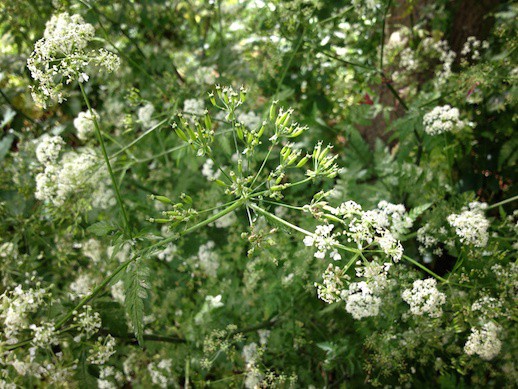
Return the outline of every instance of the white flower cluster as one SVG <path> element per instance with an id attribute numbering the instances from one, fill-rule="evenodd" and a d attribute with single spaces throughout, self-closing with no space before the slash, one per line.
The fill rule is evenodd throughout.
<path id="1" fill-rule="evenodd" d="M 412 221 L 401 204 L 393 204 L 386 201 L 379 202 L 378 208 L 373 210 L 363 211 L 361 206 L 353 201 L 348 201 L 335 208 L 330 208 L 331 213 L 344 219 L 346 229 L 343 234 L 349 242 L 354 241 L 360 249 L 373 243 L 377 243 L 384 252 L 396 262 L 402 258 L 403 252 L 403 247 L 397 238 L 408 230 L 412 225 Z"/>
<path id="2" fill-rule="evenodd" d="M 85 141 L 89 140 L 95 132 L 95 127 L 93 118 L 95 117 L 98 122 L 100 118 L 96 111 L 92 109 L 93 115 L 88 111 L 84 112 L 80 112 L 76 118 L 74 119 L 73 124 L 77 131 L 77 135 L 80 140 Z"/>
<path id="3" fill-rule="evenodd" d="M 438 246 L 439 242 L 439 238 L 432 234 L 431 228 L 432 230 L 431 224 L 427 223 L 417 231 L 417 240 L 420 244 L 418 249 L 421 254 L 425 256 L 429 255 L 430 250 L 434 255 L 439 256 L 443 256 L 443 249 Z"/>
<path id="4" fill-rule="evenodd" d="M 328 303 L 340 301 L 340 294 L 343 287 L 343 283 L 340 278 L 341 270 L 338 266 L 334 266 L 330 263 L 327 268 L 322 275 L 323 280 L 322 284 L 316 283 L 314 285 L 317 289 L 317 294 L 320 299 Z"/>
<path id="5" fill-rule="evenodd" d="M 325 258 L 327 252 L 330 251 L 330 257 L 334 260 L 340 260 L 341 256 L 338 252 L 334 246 L 339 243 L 336 238 L 340 234 L 332 234 L 332 230 L 334 229 L 334 225 L 330 224 L 331 225 L 321 225 L 317 226 L 314 234 L 306 236 L 303 241 L 305 245 L 309 247 L 314 246 L 317 250 L 314 255 L 314 257 L 321 259 Z"/>
<path id="6" fill-rule="evenodd" d="M 44 322 L 39 326 L 32 324 L 29 328 L 33 331 L 33 335 L 32 344 L 38 347 L 42 348 L 46 348 L 52 345 L 58 344 L 57 333 L 55 329 L 54 323 Z"/>
<path id="7" fill-rule="evenodd" d="M 488 322 L 479 329 L 477 328 L 472 328 L 471 333 L 464 347 L 464 351 L 468 355 L 478 354 L 483 360 L 490 360 L 494 358 L 499 354 L 502 344 L 502 343 L 498 338 L 498 333 L 500 329 L 497 325 L 492 322 Z"/>
<path id="8" fill-rule="evenodd" d="M 100 262 L 102 257 L 103 248 L 100 241 L 94 238 L 90 238 L 85 242 L 81 246 L 83 255 L 88 258 L 92 260 L 96 264 Z"/>
<path id="9" fill-rule="evenodd" d="M 18 342 L 18 336 L 21 330 L 29 328 L 29 314 L 36 311 L 43 303 L 48 293 L 43 289 L 38 287 L 35 289 L 31 288 L 24 290 L 20 284 L 13 290 L 5 293 L 0 296 L 0 318 L 3 322 L 3 337 L 5 335 L 6 343 L 11 344 Z"/>
<path id="10" fill-rule="evenodd" d="M 70 291 L 71 289 L 70 298 L 77 299 L 82 298 L 90 294 L 95 286 L 94 282 L 96 282 L 92 278 L 90 274 L 85 272 L 85 273 L 79 275 L 70 285 Z"/>
<path id="11" fill-rule="evenodd" d="M 394 262 L 398 262 L 402 258 L 403 254 L 403 248 L 400 242 L 396 239 L 394 237 L 389 231 L 385 231 L 383 234 L 376 239 L 377 242 L 382 251 L 394 260 Z"/>
<path id="12" fill-rule="evenodd" d="M 502 302 L 496 298 L 488 296 L 483 296 L 477 300 L 472 304 L 471 309 L 473 311 L 479 311 L 481 315 L 485 318 L 489 319 L 496 318 L 501 312 Z"/>
<path id="13" fill-rule="evenodd" d="M 214 161 L 208 157 L 202 167 L 202 175 L 206 177 L 209 181 L 213 181 L 219 178 L 221 171 L 219 170 L 214 171 Z"/>
<path id="14" fill-rule="evenodd" d="M 449 105 L 445 105 L 443 106 L 437 106 L 431 111 L 424 115 L 423 120 L 424 129 L 426 133 L 433 136 L 438 135 L 456 130 L 464 126 L 464 122 L 459 119 L 460 114 L 458 109 L 454 108 Z"/>
<path id="15" fill-rule="evenodd" d="M 150 128 L 154 126 L 158 123 L 156 120 L 152 120 L 152 116 L 155 110 L 155 109 L 153 105 L 154 104 L 148 103 L 147 104 L 139 108 L 137 113 L 138 117 L 138 121 L 146 128 Z"/>
<path id="16" fill-rule="evenodd" d="M 261 125 L 262 121 L 260 117 L 254 112 L 252 111 L 248 111 L 250 112 L 243 113 L 239 113 L 237 116 L 238 121 L 242 123 L 243 125 L 249 129 L 256 129 Z"/>
<path id="17" fill-rule="evenodd" d="M 393 204 L 383 200 L 378 203 L 378 211 L 385 217 L 389 220 L 389 224 L 388 228 L 393 235 L 398 238 L 405 233 L 412 227 L 413 223 L 412 219 L 408 215 L 403 204 Z"/>
<path id="18" fill-rule="evenodd" d="M 214 252 L 215 244 L 213 241 L 208 241 L 207 243 L 200 245 L 198 252 L 198 256 L 200 268 L 209 276 L 216 277 L 219 266 L 219 258 L 218 253 Z"/>
<path id="19" fill-rule="evenodd" d="M 122 384 L 124 380 L 124 376 L 122 372 L 118 371 L 112 366 L 100 366 L 99 377 L 97 381 L 98 389 L 115 389 L 123 386 Z"/>
<path id="20" fill-rule="evenodd" d="M 365 279 L 361 281 L 350 283 L 347 289 L 344 288 L 344 284 L 341 278 L 341 269 L 330 264 L 322 276 L 323 280 L 323 284 L 314 283 L 317 288 L 318 297 L 328 303 L 332 303 L 340 301 L 344 301 L 346 311 L 352 315 L 354 319 L 359 320 L 363 318 L 377 316 L 382 302 L 381 295 L 389 283 L 387 276 L 392 263 L 387 263 L 381 264 L 374 261 L 365 263 L 361 267 L 361 262 L 357 262 L 356 277 Z"/>
<path id="21" fill-rule="evenodd" d="M 489 43 L 486 41 L 481 41 L 473 36 L 469 36 L 465 42 L 461 51 L 461 55 L 462 55 L 474 61 L 480 59 L 481 55 L 479 49 L 485 49 L 489 48 Z M 470 58 L 468 56 L 471 54 Z"/>
<path id="22" fill-rule="evenodd" d="M 108 187 L 106 169 L 100 165 L 100 161 L 98 157 L 92 149 L 86 148 L 78 151 L 70 151 L 64 154 L 60 161 L 48 161 L 43 172 L 39 173 L 36 177 L 36 188 L 35 197 L 39 200 L 52 204 L 57 207 L 62 206 L 71 196 L 80 193 L 91 198 L 93 207 L 104 209 L 111 207 L 115 204 L 115 197 L 112 189 Z"/>
<path id="23" fill-rule="evenodd" d="M 201 99 L 185 99 L 183 109 L 184 113 L 196 115 L 203 115 L 205 112 L 205 104 L 203 100 Z"/>
<path id="24" fill-rule="evenodd" d="M 34 100 L 44 105 L 48 99 L 55 100 L 61 103 L 65 98 L 65 94 L 63 90 L 63 81 L 68 84 L 73 81 L 86 82 L 89 78 L 87 69 L 89 65 L 99 66 L 109 72 L 116 70 L 121 62 L 117 56 L 103 49 L 96 51 L 86 51 L 87 45 L 94 37 L 95 30 L 91 24 L 85 23 L 80 15 L 70 15 L 66 13 L 53 16 L 47 23 L 43 38 L 36 42 L 34 50 L 27 62 L 32 78 L 37 82 L 37 86 L 32 88 Z"/>
<path id="25" fill-rule="evenodd" d="M 346 302 L 346 311 L 352 315 L 354 319 L 359 320 L 363 318 L 377 316 L 382 302 L 381 295 L 389 283 L 387 276 L 392 263 L 385 263 L 381 264 L 374 261 L 365 264 L 356 268 L 356 276 L 359 278 L 364 278 L 364 281 L 356 282 L 350 284 L 348 289 L 341 292 L 341 299 Z"/>
<path id="26" fill-rule="evenodd" d="M 196 314 L 195 319 L 195 323 L 199 325 L 203 323 L 205 319 L 209 316 L 212 311 L 219 308 L 224 306 L 224 303 L 222 301 L 222 294 L 215 296 L 209 295 L 205 297 L 205 301 L 200 311 Z"/>
<path id="27" fill-rule="evenodd" d="M 178 250 L 177 246 L 172 243 L 168 243 L 162 250 L 158 251 L 156 255 L 158 259 L 169 263 L 170 262 L 174 259 L 175 255 Z"/>
<path id="28" fill-rule="evenodd" d="M 487 209 L 487 204 L 483 203 L 474 202 L 469 204 L 469 206 L 463 208 L 461 214 L 452 214 L 447 217 L 447 221 L 455 230 L 456 235 L 460 238 L 461 243 L 478 247 L 485 247 L 487 244 L 489 236 L 488 232 L 489 222 L 483 212 L 486 207 Z"/>
<path id="29" fill-rule="evenodd" d="M 381 298 L 377 296 L 371 285 L 364 281 L 363 281 L 350 284 L 347 290 L 342 291 L 341 297 L 346 303 L 346 311 L 352 315 L 354 319 L 358 320 L 367 317 L 377 316 L 381 305 Z"/>
<path id="30" fill-rule="evenodd" d="M 7 262 L 5 261 L 15 260 L 18 256 L 18 252 L 17 245 L 16 245 L 12 242 L 5 242 L 0 244 L 0 259 L 5 263 Z"/>
<path id="31" fill-rule="evenodd" d="M 161 388 L 167 388 L 170 382 L 169 376 L 171 378 L 172 370 L 172 359 L 163 359 L 157 363 L 153 362 L 149 363 L 147 368 L 151 378 L 153 384 Z"/>
<path id="32" fill-rule="evenodd" d="M 442 63 L 442 68 L 436 71 L 436 82 L 440 85 L 444 83 L 452 74 L 452 66 L 454 61 L 456 57 L 456 53 L 450 49 L 448 42 L 444 40 L 440 40 L 432 44 L 432 49 L 439 55 L 439 59 Z"/>
<path id="33" fill-rule="evenodd" d="M 65 143 L 60 136 L 52 136 L 45 134 L 37 140 L 38 143 L 36 147 L 36 158 L 40 163 L 45 165 L 49 163 L 54 163 L 58 158 L 61 150 Z"/>
<path id="34" fill-rule="evenodd" d="M 101 318 L 99 313 L 94 311 L 91 306 L 85 305 L 82 312 L 78 313 L 74 311 L 74 316 L 73 320 L 77 327 L 80 334 L 75 337 L 73 341 L 80 342 L 83 336 L 87 338 L 90 337 L 100 329 L 102 324 Z"/>
<path id="35" fill-rule="evenodd" d="M 436 318 L 442 316 L 442 306 L 446 301 L 446 297 L 444 293 L 438 291 L 436 286 L 437 284 L 436 279 L 430 278 L 425 280 L 418 280 L 414 281 L 412 289 L 407 289 L 402 292 L 402 299 L 410 305 L 410 310 L 412 314 L 421 316 L 427 313 L 431 318 Z"/>
<path id="36" fill-rule="evenodd" d="M 116 343 L 115 339 L 111 335 L 107 335 L 106 338 L 99 337 L 98 340 L 94 346 L 90 351 L 90 355 L 88 356 L 87 361 L 92 364 L 101 365 L 105 364 L 109 359 L 116 351 L 115 349 Z"/>

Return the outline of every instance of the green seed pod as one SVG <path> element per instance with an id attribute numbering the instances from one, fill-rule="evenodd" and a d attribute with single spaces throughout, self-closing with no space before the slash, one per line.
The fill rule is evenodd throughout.
<path id="1" fill-rule="evenodd" d="M 180 197 L 183 202 L 184 200 L 184 203 L 191 205 L 193 201 L 191 197 L 188 195 L 184 193 L 182 193 Z"/>
<path id="2" fill-rule="evenodd" d="M 289 118 L 291 112 L 287 111 L 283 113 L 282 116 L 278 116 L 275 123 L 277 127 L 278 126 L 285 126 L 285 123 L 288 118 Z M 279 115 L 281 113 L 280 111 Z"/>
<path id="3" fill-rule="evenodd" d="M 307 155 L 304 157 L 297 163 L 296 167 L 299 168 L 303 167 L 308 161 L 309 159 L 309 155 Z"/>
<path id="4" fill-rule="evenodd" d="M 320 142 L 315 146 L 313 154 L 313 159 L 316 161 L 320 160 L 319 159 L 321 148 L 321 144 Z"/>
<path id="5" fill-rule="evenodd" d="M 242 127 L 240 125 L 236 125 L 236 133 L 238 137 L 242 142 L 244 138 L 244 135 Z"/>
<path id="6" fill-rule="evenodd" d="M 168 219 L 162 219 L 158 218 L 160 219 L 149 218 L 148 220 L 153 223 L 168 223 L 171 221 Z"/>
<path id="7" fill-rule="evenodd" d="M 298 158 L 300 153 L 292 153 L 294 154 L 290 155 L 287 161 L 287 165 L 289 166 L 296 162 L 296 161 Z"/>
<path id="8" fill-rule="evenodd" d="M 186 142 L 188 141 L 188 139 L 186 135 L 180 128 L 176 126 L 174 129 L 176 133 L 179 138 Z"/>
<path id="9" fill-rule="evenodd" d="M 151 195 L 150 198 L 154 199 L 152 200 L 157 200 L 165 204 L 172 204 L 173 202 L 168 198 L 164 196 L 158 195 Z"/>
<path id="10" fill-rule="evenodd" d="M 298 126 L 290 135 L 290 137 L 297 137 L 301 135 L 306 129 L 306 127 L 302 127 Z"/>
<path id="11" fill-rule="evenodd" d="M 205 123 L 205 127 L 207 130 L 211 130 L 212 128 L 212 124 L 211 119 L 209 114 L 207 113 L 204 118 Z"/>
<path id="12" fill-rule="evenodd" d="M 265 129 L 265 126 L 266 122 L 263 122 L 258 132 L 257 133 L 257 138 L 261 138 L 264 133 Z"/>
<path id="13" fill-rule="evenodd" d="M 216 101 L 214 95 L 213 91 L 212 93 L 211 91 L 209 94 L 209 98 L 210 102 L 214 105 L 212 106 L 217 106 Z"/>
<path id="14" fill-rule="evenodd" d="M 222 187 L 226 187 L 227 185 L 222 181 L 218 179 L 214 180 L 214 182 L 218 185 Z"/>
<path id="15" fill-rule="evenodd" d="M 270 107 L 269 115 L 269 119 L 272 120 L 276 117 L 276 109 L 278 101 L 276 100 L 275 99 Z"/>
<path id="16" fill-rule="evenodd" d="M 282 191 L 284 189 L 284 185 L 275 185 L 270 188 L 270 191 Z"/>

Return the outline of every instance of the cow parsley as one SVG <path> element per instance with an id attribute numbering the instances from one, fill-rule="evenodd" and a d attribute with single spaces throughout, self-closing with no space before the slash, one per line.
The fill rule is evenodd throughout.
<path id="1" fill-rule="evenodd" d="M 44 106 L 48 100 L 56 100 L 61 103 L 67 97 L 63 89 L 64 83 L 69 84 L 73 81 L 86 82 L 90 79 L 88 74 L 90 65 L 99 67 L 108 72 L 114 72 L 119 66 L 120 61 L 117 56 L 103 49 L 97 50 L 87 50 L 88 43 L 93 40 L 95 31 L 93 26 L 85 21 L 80 15 L 70 15 L 66 12 L 54 16 L 47 22 L 43 38 L 36 42 L 34 50 L 27 61 L 27 66 L 31 73 L 32 78 L 36 81 L 36 86 L 31 88 L 34 100 Z"/>
<path id="2" fill-rule="evenodd" d="M 436 318 L 441 316 L 443 312 L 442 310 L 442 306 L 446 301 L 446 297 L 444 293 L 439 292 L 436 287 L 437 283 L 435 279 L 431 278 L 424 280 L 418 280 L 414 281 L 412 289 L 403 290 L 402 297 L 410 306 L 410 311 L 415 315 L 421 316 L 427 314 L 431 317 Z"/>
<path id="3" fill-rule="evenodd" d="M 338 252 L 334 247 L 339 242 L 336 240 L 337 234 L 332 234 L 332 232 L 334 225 L 330 225 L 321 225 L 317 226 L 314 234 L 310 236 L 306 236 L 303 241 L 305 245 L 309 247 L 313 246 L 317 248 L 317 250 L 314 255 L 316 258 L 323 259 L 328 251 L 330 251 L 330 255 L 333 260 L 340 260 L 341 256 Z"/>
<path id="4" fill-rule="evenodd" d="M 479 203 L 471 203 L 467 209 L 465 206 L 460 214 L 450 214 L 447 219 L 449 224 L 455 229 L 455 233 L 459 236 L 461 243 L 478 247 L 486 247 L 489 237 L 488 233 L 489 223 L 482 211 L 487 205 Z"/>
<path id="5" fill-rule="evenodd" d="M 423 120 L 424 129 L 426 133 L 433 136 L 456 130 L 462 127 L 464 124 L 459 118 L 459 111 L 457 108 L 453 108 L 449 105 L 435 107 L 433 110 L 424 115 Z"/>
<path id="6" fill-rule="evenodd" d="M 78 138 L 83 141 L 86 141 L 91 138 L 95 131 L 95 127 L 93 118 L 95 117 L 98 121 L 100 118 L 96 111 L 92 109 L 93 115 L 88 111 L 84 112 L 80 112 L 73 122 L 74 126 L 76 129 Z"/>
<path id="7" fill-rule="evenodd" d="M 502 343 L 498 338 L 498 333 L 500 329 L 497 325 L 492 322 L 488 322 L 479 329 L 477 328 L 472 328 L 471 333 L 464 347 L 464 351 L 468 355 L 478 354 L 483 360 L 490 360 L 494 358 L 499 354 L 502 344 Z"/>

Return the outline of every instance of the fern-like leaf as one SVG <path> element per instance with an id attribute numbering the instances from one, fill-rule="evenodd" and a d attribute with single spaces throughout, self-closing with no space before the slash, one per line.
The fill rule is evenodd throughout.
<path id="1" fill-rule="evenodd" d="M 144 312 L 144 301 L 148 296 L 148 291 L 149 287 L 147 283 L 148 271 L 146 267 L 144 266 L 142 258 L 139 258 L 128 266 L 125 279 L 125 307 L 131 321 L 136 339 L 141 346 L 143 345 L 143 336 L 144 326 L 143 322 Z"/>

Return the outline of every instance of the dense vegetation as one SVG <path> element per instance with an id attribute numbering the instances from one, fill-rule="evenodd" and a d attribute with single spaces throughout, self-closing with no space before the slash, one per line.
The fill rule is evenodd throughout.
<path id="1" fill-rule="evenodd" d="M 323 387 L 509 388 L 518 386 L 516 329 L 518 284 L 516 186 L 517 20 L 518 4 L 508 1 L 435 0 L 286 0 L 127 0 L 31 0 L 0 2 L 0 258 L 0 388 L 59 387 L 111 388 L 190 387 Z"/>

